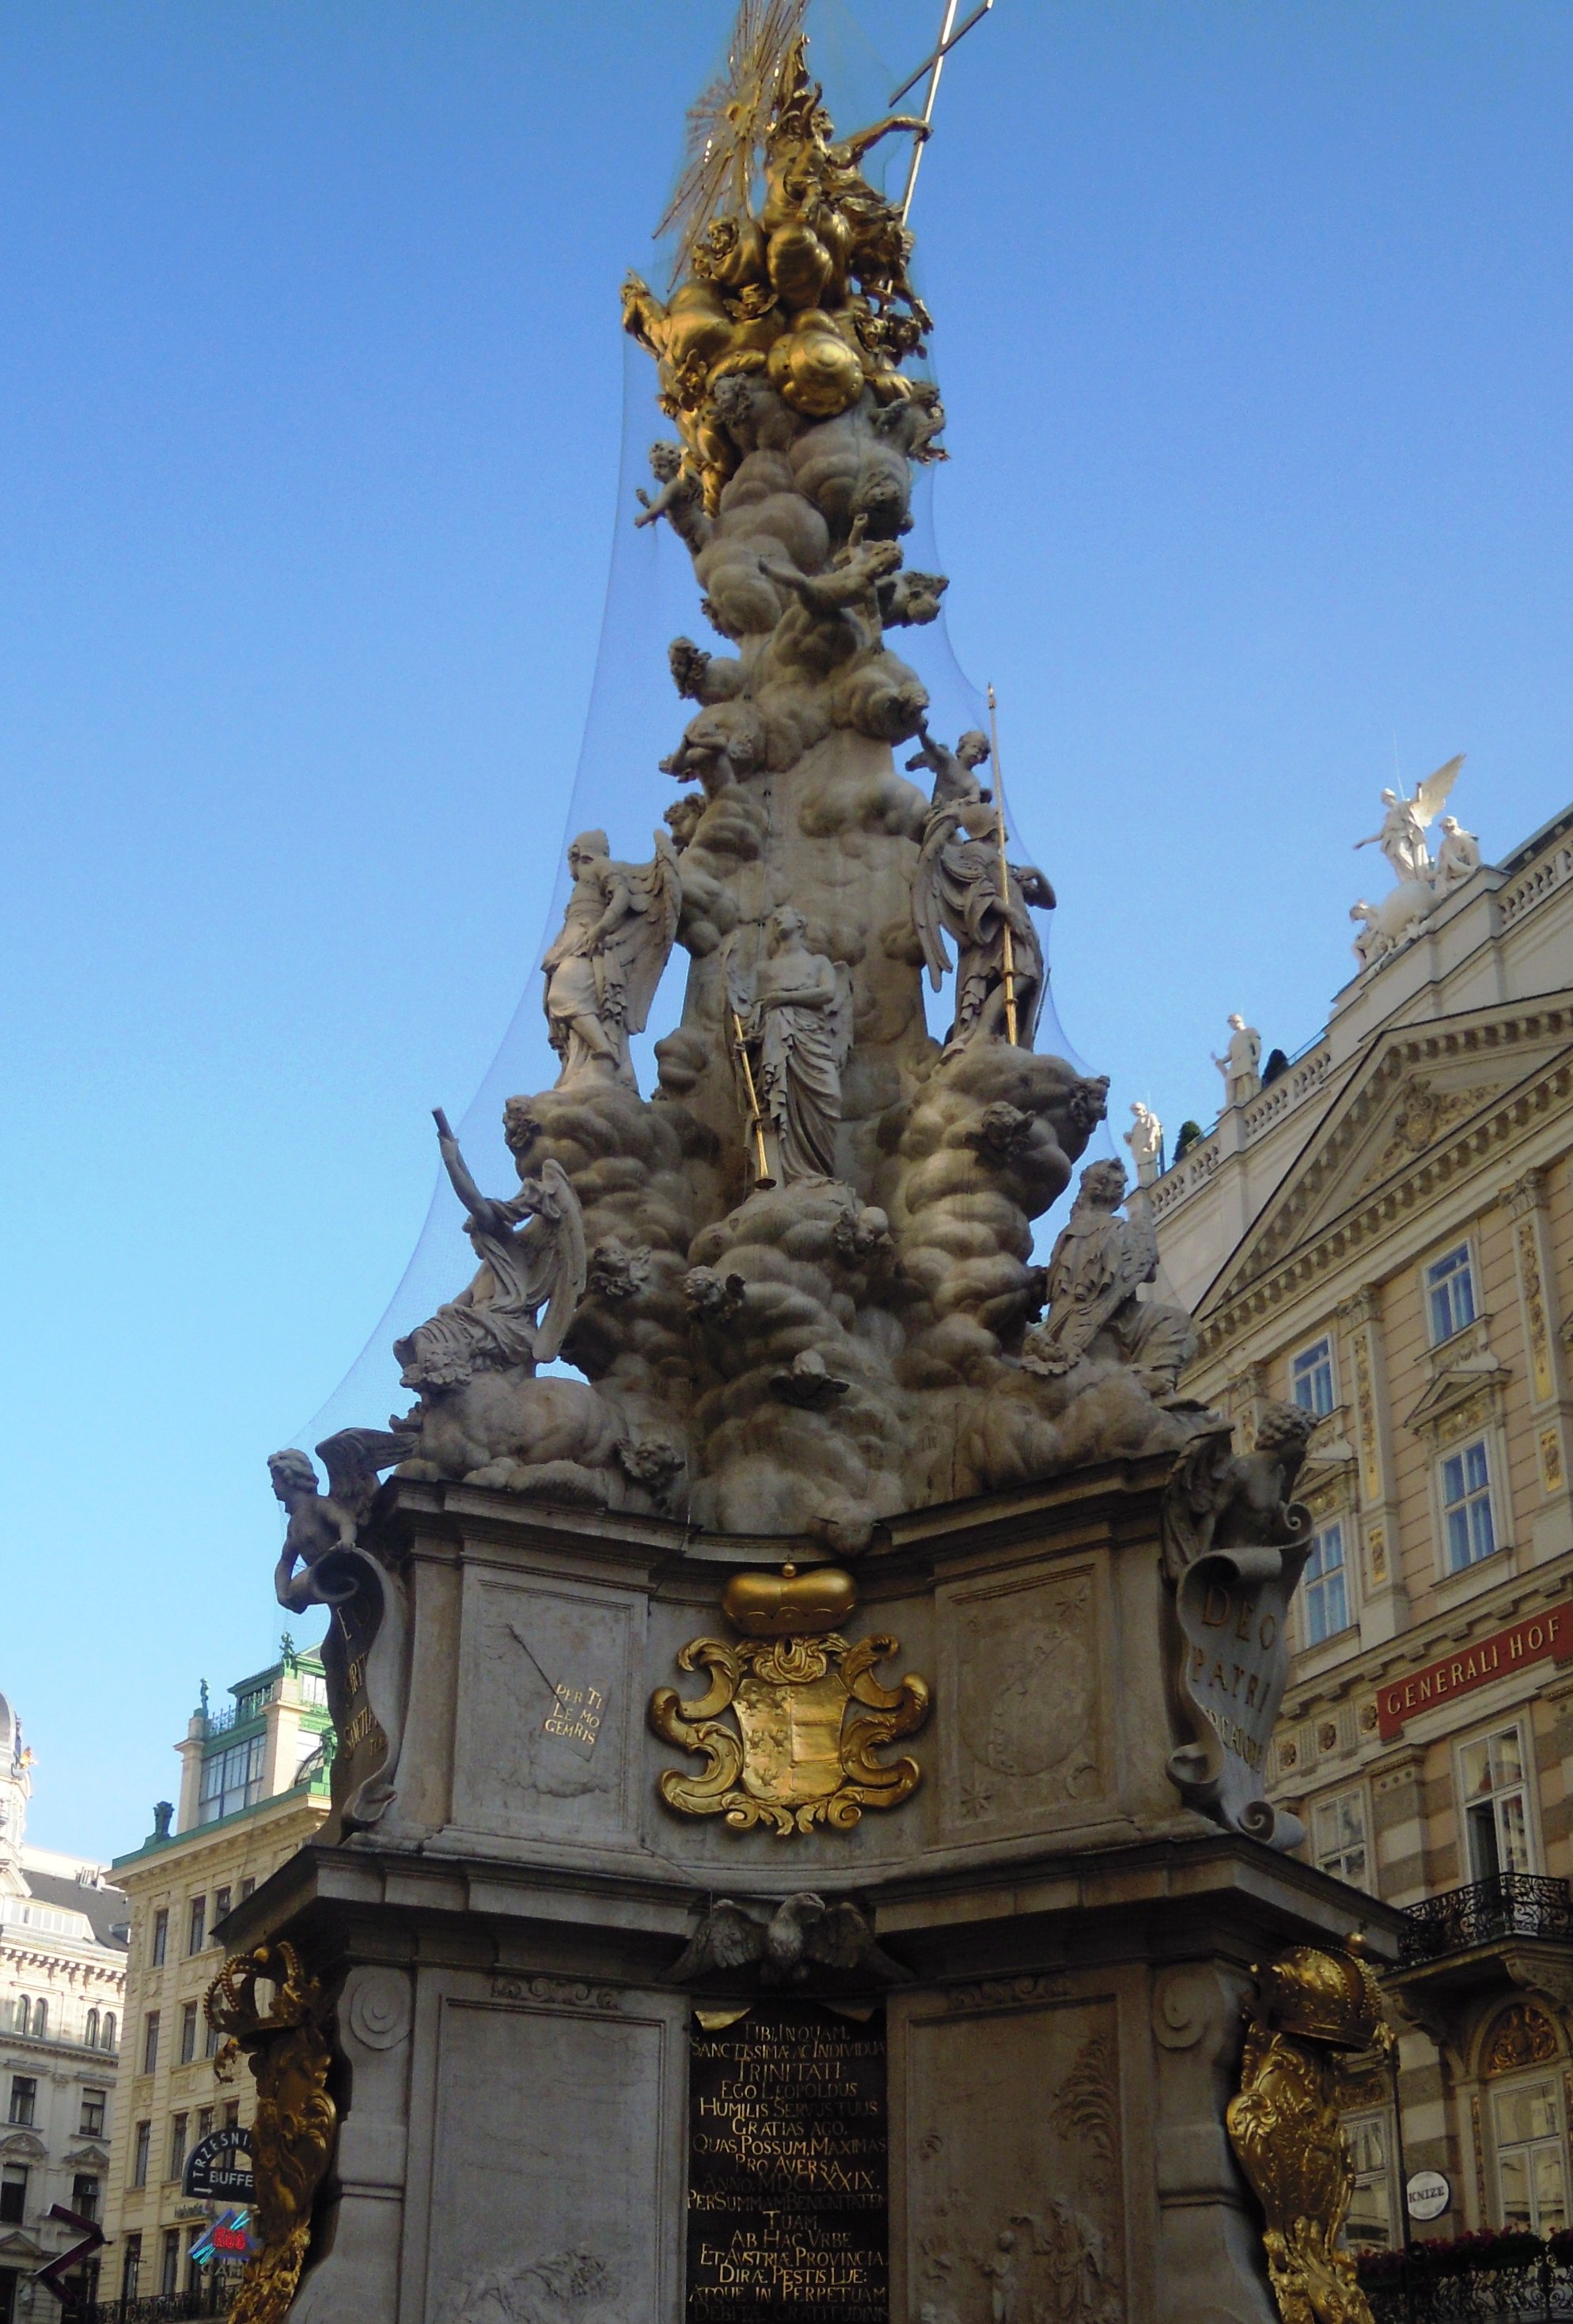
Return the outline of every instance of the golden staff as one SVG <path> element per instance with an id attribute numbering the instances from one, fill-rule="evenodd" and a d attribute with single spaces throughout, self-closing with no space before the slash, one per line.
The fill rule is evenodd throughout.
<path id="1" fill-rule="evenodd" d="M 758 1155 L 756 1187 L 768 1189 L 776 1185 L 774 1177 L 769 1174 L 762 1114 L 748 1056 L 744 1030 L 739 1012 L 734 1009 L 731 1011 L 734 1032 L 734 1049 L 741 1065 Z"/>
<path id="2" fill-rule="evenodd" d="M 998 843 L 1000 871 L 1003 942 L 1002 961 L 1007 1039 L 1012 1047 L 1017 1043 L 1017 1018 L 1015 988 L 1014 941 L 1010 918 L 1011 899 L 1009 869 L 1007 858 L 1007 839 L 1002 774 L 999 752 L 995 688 L 989 684 L 987 690 L 994 775 Z"/>

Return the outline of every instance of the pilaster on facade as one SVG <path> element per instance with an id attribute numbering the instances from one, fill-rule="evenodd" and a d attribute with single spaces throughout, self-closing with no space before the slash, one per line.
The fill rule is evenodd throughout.
<path id="1" fill-rule="evenodd" d="M 1350 1384 L 1358 1495 L 1361 1564 L 1360 1623 L 1362 1646 L 1378 1646 L 1406 1628 L 1409 1618 L 1391 1430 L 1391 1403 L 1382 1325 L 1382 1298 L 1377 1286 L 1368 1284 L 1338 1304 L 1336 1314 L 1343 1374 Z"/>
<path id="2" fill-rule="evenodd" d="M 1546 1168 L 1532 1167 L 1504 1189 L 1503 1199 L 1511 1221 L 1515 1276 L 1525 1356 L 1525 1376 L 1534 1432 L 1537 1477 L 1545 1508 L 1536 1512 L 1532 1528 L 1537 1558 L 1573 1545 L 1573 1453 L 1570 1450 L 1568 1365 L 1548 1207 Z"/>

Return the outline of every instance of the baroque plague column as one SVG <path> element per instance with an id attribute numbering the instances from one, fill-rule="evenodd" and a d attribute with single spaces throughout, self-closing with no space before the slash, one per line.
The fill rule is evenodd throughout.
<path id="1" fill-rule="evenodd" d="M 279 2098 L 257 2147 L 275 2218 L 245 2312 L 343 2324 L 752 2320 L 1268 2324 L 1274 2126 L 1248 2109 L 1245 2173 L 1225 2131 L 1260 1966 L 1296 1946 L 1307 1977 L 1366 1993 L 1345 1942 L 1362 1924 L 1381 1951 L 1393 1915 L 1286 1856 L 1300 1827 L 1264 1797 L 1264 1752 L 1284 1681 L 1283 1621 L 1306 1551 L 1300 1415 L 1283 1409 L 1247 1455 L 1177 1384 L 1195 1344 L 1188 1315 L 1148 1296 L 1158 1260 L 1145 1198 L 1108 1161 L 1087 1167 L 1046 1268 L 1033 1263 L 1033 1223 L 1072 1185 L 1108 1087 L 1037 1047 L 1049 881 L 1010 855 L 980 734 L 938 738 L 906 635 L 936 618 L 946 579 L 905 565 L 914 471 L 945 456 L 906 226 L 860 166 L 903 118 L 837 135 L 790 0 L 745 0 L 724 80 L 697 107 L 667 294 L 630 275 L 622 300 L 667 422 L 635 524 L 669 526 L 689 550 L 710 648 L 679 637 L 669 650 L 683 727 L 650 791 L 683 784 L 641 862 L 583 832 L 544 989 L 557 1082 L 506 1107 L 512 1192 L 437 1125 L 478 1271 L 396 1351 L 411 1403 L 387 1428 L 347 1432 L 271 1465 L 290 1520 L 279 1597 L 330 1609 L 324 1656 L 340 1745 L 330 1825 L 230 1919 L 221 2022 Z M 658 1087 L 642 1095 L 630 1055 L 674 945 L 689 955 L 682 1018 L 656 1042 Z M 1294 2317 L 1358 2317 L 1358 2293 L 1327 2269 Z M 943 1038 L 927 1028 L 924 974 L 952 997 Z M 1337 2137 L 1319 2183 L 1336 2208 Z"/>

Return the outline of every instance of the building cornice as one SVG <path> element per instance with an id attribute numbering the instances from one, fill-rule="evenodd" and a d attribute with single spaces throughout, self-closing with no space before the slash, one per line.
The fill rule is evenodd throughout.
<path id="1" fill-rule="evenodd" d="M 1417 1065 L 1495 1056 L 1522 1041 L 1573 1038 L 1573 1010 L 1559 1002 L 1444 1028 L 1422 1028 L 1382 1036 L 1386 1053 L 1375 1063 L 1311 1161 L 1282 1191 L 1253 1240 L 1232 1287 L 1198 1314 L 1199 1362 L 1222 1357 L 1246 1331 L 1390 1231 L 1394 1222 L 1455 1180 L 1477 1174 L 1511 1137 L 1573 1093 L 1573 1051 L 1563 1048 L 1503 1088 L 1403 1169 L 1371 1185 L 1304 1243 L 1293 1242 L 1319 1200 L 1348 1167 L 1354 1146 L 1398 1084 Z"/>

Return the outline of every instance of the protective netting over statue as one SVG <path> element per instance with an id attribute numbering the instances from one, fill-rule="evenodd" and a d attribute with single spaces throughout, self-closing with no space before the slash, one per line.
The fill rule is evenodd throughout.
<path id="1" fill-rule="evenodd" d="M 1119 1166 L 1092 1170 L 1049 1269 L 1034 1263 L 1034 1224 L 1062 1194 L 1103 1114 L 1106 1086 L 1069 1057 L 1050 1006 L 1044 939 L 1053 891 L 1009 829 L 991 778 L 987 713 L 949 650 L 930 501 L 945 429 L 908 232 L 877 180 L 882 155 L 904 173 L 915 124 L 882 111 L 888 83 L 865 62 L 829 100 L 795 0 L 750 0 L 702 107 L 668 217 L 667 266 L 628 277 L 621 298 L 631 352 L 617 532 L 602 645 L 547 942 L 510 1035 L 456 1138 L 442 1124 L 446 1184 L 384 1327 L 310 1435 L 335 1434 L 339 1471 L 466 1480 L 570 1505 L 655 1510 L 731 1532 L 814 1535 L 843 1555 L 864 1549 L 882 1516 L 1049 1474 L 1078 1460 L 1182 1442 L 1173 1397 L 1190 1329 L 1175 1310 L 1136 1298 L 1156 1265 L 1149 1222 L 1122 1217 Z M 458 1297 L 461 1220 L 482 1268 Z"/>

